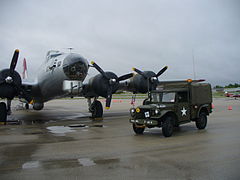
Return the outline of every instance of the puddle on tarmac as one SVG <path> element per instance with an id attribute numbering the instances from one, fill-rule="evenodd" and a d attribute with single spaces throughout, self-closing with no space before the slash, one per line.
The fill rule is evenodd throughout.
<path id="1" fill-rule="evenodd" d="M 40 165 L 39 161 L 31 161 L 27 162 L 22 165 L 22 169 L 27 169 L 38 168 Z"/>
<path id="2" fill-rule="evenodd" d="M 89 158 L 82 158 L 78 159 L 70 159 L 56 160 L 38 161 L 29 161 L 25 163 L 22 165 L 22 169 L 29 169 L 38 168 L 51 169 L 68 168 L 72 168 L 82 166 L 87 167 L 99 165 L 107 165 L 107 164 L 111 165 L 115 163 L 119 163 L 121 159 L 117 158 L 107 159 L 99 159 L 93 160 Z"/>
<path id="3" fill-rule="evenodd" d="M 78 160 L 79 164 L 82 166 L 91 166 L 98 165 L 102 164 L 102 165 L 106 164 L 119 163 L 120 161 L 120 159 L 119 158 L 107 159 L 100 159 L 92 160 L 88 158 L 81 158 L 79 159 Z"/>
<path id="4" fill-rule="evenodd" d="M 93 166 L 97 164 L 92 160 L 88 158 L 81 158 L 79 159 L 78 160 L 79 164 L 83 166 Z"/>
<path id="5" fill-rule="evenodd" d="M 42 163 L 42 167 L 45 169 L 53 169 L 66 168 L 70 168 L 79 167 L 79 163 L 78 163 L 77 159 L 64 159 L 62 160 L 51 160 L 43 161 Z"/>
<path id="6" fill-rule="evenodd" d="M 97 164 L 106 164 L 119 163 L 120 161 L 120 159 L 118 158 L 114 158 L 112 159 L 100 159 L 93 161 Z"/>
<path id="7" fill-rule="evenodd" d="M 73 128 L 76 127 L 74 128 L 79 127 L 89 127 L 84 124 L 72 124 L 70 125 L 69 126 L 69 127 Z"/>
<path id="8" fill-rule="evenodd" d="M 52 133 L 57 136 L 65 136 L 65 133 L 74 132 L 76 131 L 71 128 L 67 126 L 51 126 L 46 128 Z"/>

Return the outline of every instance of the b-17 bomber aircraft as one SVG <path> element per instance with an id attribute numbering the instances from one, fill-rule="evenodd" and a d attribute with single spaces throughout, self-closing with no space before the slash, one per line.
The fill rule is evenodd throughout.
<path id="1" fill-rule="evenodd" d="M 6 121 L 7 115 L 11 114 L 11 102 L 13 98 L 17 97 L 26 102 L 26 108 L 29 108 L 29 104 L 32 104 L 34 110 L 42 110 L 45 102 L 54 99 L 64 97 L 82 96 L 88 99 L 88 106 L 93 118 L 98 118 L 103 116 L 103 108 L 101 102 L 97 100 L 99 96 L 106 98 L 106 109 L 110 108 L 112 96 L 117 90 L 126 90 L 135 93 L 146 93 L 156 88 L 157 84 L 159 83 L 158 78 L 167 68 L 167 66 L 162 69 L 156 74 L 151 71 L 144 71 L 134 68 L 132 69 L 138 74 L 129 73 L 119 77 L 115 73 L 107 71 L 107 73 L 93 61 L 89 64 L 87 60 L 77 53 L 65 53 L 58 51 L 49 51 L 43 64 L 39 69 L 36 81 L 32 82 L 23 82 L 19 73 L 15 69 L 17 64 L 19 53 L 18 48 L 14 53 L 9 69 L 4 69 L 0 71 L 0 99 L 7 99 L 7 104 L 4 102 L 0 102 L 0 121 Z M 90 67 L 93 67 L 100 73 L 95 76 L 90 78 L 87 83 L 83 83 Z"/>

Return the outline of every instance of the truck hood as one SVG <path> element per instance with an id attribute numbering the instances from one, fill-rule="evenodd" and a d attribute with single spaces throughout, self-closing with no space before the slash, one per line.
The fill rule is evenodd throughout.
<path id="1" fill-rule="evenodd" d="M 174 107 L 174 104 L 150 104 L 148 105 L 144 105 L 138 106 L 138 108 L 143 109 L 155 109 L 153 108 L 160 109 L 166 109 Z"/>

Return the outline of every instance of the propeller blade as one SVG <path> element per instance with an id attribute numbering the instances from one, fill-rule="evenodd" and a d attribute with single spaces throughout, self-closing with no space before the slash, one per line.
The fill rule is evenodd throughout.
<path id="1" fill-rule="evenodd" d="M 112 98 L 112 86 L 110 86 L 107 93 L 106 104 L 106 108 L 105 106 L 106 109 L 110 109 L 111 102 Z"/>
<path id="2" fill-rule="evenodd" d="M 12 75 L 16 67 L 18 59 L 19 54 L 19 50 L 17 49 L 16 49 L 13 56 L 10 67 L 10 75 Z"/>
<path id="3" fill-rule="evenodd" d="M 106 74 L 101 68 L 102 67 L 100 67 L 93 61 L 91 61 L 91 63 L 93 66 L 94 67 L 100 72 L 98 73 L 101 73 L 106 79 L 110 80 L 110 79 Z"/>
<path id="4" fill-rule="evenodd" d="M 168 68 L 168 66 L 166 66 L 160 70 L 157 74 L 156 77 L 158 77 L 165 72 Z"/>
<path id="5" fill-rule="evenodd" d="M 122 76 L 118 77 L 118 81 L 122 81 L 130 78 L 133 77 L 134 74 L 132 73 L 128 73 L 130 74 L 126 74 Z"/>
<path id="6" fill-rule="evenodd" d="M 140 70 L 136 68 L 132 68 L 132 70 L 143 76 L 145 78 L 147 78 L 144 73 Z"/>

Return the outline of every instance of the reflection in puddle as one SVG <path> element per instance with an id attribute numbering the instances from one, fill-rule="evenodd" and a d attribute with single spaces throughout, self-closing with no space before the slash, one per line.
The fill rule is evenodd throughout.
<path id="1" fill-rule="evenodd" d="M 97 159 L 93 160 L 89 158 L 81 158 L 79 159 L 59 159 L 55 160 L 37 161 L 31 161 L 27 162 L 22 165 L 22 169 L 29 169 L 38 168 L 51 169 L 68 168 L 72 168 L 81 166 L 88 167 L 98 165 L 111 165 L 111 166 L 116 163 L 117 163 L 121 162 L 119 158 L 105 159 Z"/>
<path id="2" fill-rule="evenodd" d="M 83 166 L 93 166 L 97 164 L 92 160 L 87 158 L 81 158 L 79 159 L 78 160 L 79 164 Z"/>
<path id="3" fill-rule="evenodd" d="M 103 159 L 95 160 L 94 162 L 97 164 L 106 164 L 119 163 L 120 161 L 120 159 L 118 158 L 115 158 L 111 159 Z"/>
<path id="4" fill-rule="evenodd" d="M 39 161 L 29 161 L 31 162 L 27 162 L 22 165 L 22 169 L 27 169 L 38 168 L 40 165 Z"/>
<path id="5" fill-rule="evenodd" d="M 57 136 L 65 136 L 65 133 L 71 132 L 75 132 L 76 131 L 71 128 L 66 126 L 49 126 L 51 127 L 47 127 L 47 128 L 49 131 Z"/>

